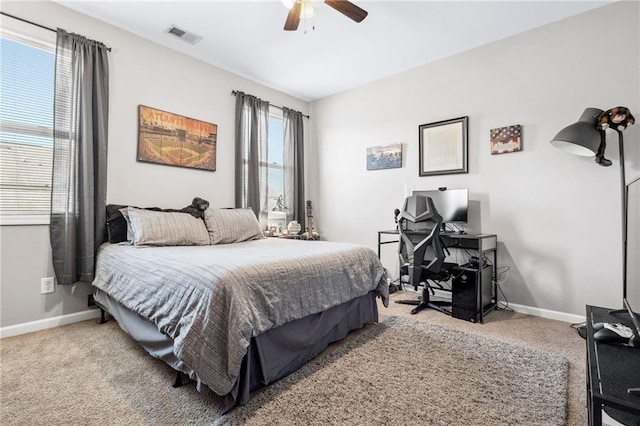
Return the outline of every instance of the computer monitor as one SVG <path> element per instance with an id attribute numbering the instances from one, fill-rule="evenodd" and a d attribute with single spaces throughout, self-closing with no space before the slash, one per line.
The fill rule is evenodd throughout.
<path id="1" fill-rule="evenodd" d="M 459 222 L 460 223 L 467 223 L 468 219 L 469 201 L 469 193 L 468 189 L 453 189 L 441 188 L 436 190 L 413 191 L 412 195 L 424 195 L 430 197 L 433 201 L 438 213 L 443 217 L 443 223 Z"/>

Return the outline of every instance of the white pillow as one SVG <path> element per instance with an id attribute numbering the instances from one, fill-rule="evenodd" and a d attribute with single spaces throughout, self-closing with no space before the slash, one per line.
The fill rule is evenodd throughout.
<path id="1" fill-rule="evenodd" d="M 204 221 L 210 237 L 210 244 L 218 244 L 233 243 L 262 238 L 262 231 L 254 212 L 250 209 L 222 209 L 209 207 L 204 213 Z"/>
<path id="2" fill-rule="evenodd" d="M 137 246 L 142 245 L 169 246 L 200 245 L 210 245 L 209 235 L 203 220 L 194 217 L 187 213 L 175 212 L 163 212 L 127 207 L 128 220 L 133 234 L 132 242 Z"/>

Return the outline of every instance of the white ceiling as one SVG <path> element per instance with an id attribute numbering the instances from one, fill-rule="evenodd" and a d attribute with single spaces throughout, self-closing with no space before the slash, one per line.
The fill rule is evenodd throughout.
<path id="1" fill-rule="evenodd" d="M 302 20 L 297 32 L 282 31 L 288 11 L 279 0 L 175 1 L 81 1 L 53 0 L 62 5 L 111 24 L 170 48 L 299 98 L 311 101 L 404 71 L 607 4 L 612 1 L 391 1 L 353 0 L 356 4 L 369 12 L 368 18 L 357 24 L 323 3 L 316 4 L 314 22 Z M 204 37 L 197 45 L 191 45 L 165 32 L 172 25 Z"/>

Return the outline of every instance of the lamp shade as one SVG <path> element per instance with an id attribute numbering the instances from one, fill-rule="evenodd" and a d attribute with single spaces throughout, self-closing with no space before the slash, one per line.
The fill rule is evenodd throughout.
<path id="1" fill-rule="evenodd" d="M 603 111 L 596 108 L 587 108 L 583 113 L 577 122 L 561 130 L 553 139 L 550 143 L 554 146 L 564 151 L 583 156 L 592 156 L 596 154 L 601 141 L 601 135 L 596 125 L 598 118 Z"/>

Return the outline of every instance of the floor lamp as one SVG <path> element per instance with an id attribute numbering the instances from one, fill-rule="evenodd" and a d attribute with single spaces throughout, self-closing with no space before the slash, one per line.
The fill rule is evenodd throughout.
<path id="1" fill-rule="evenodd" d="M 619 150 L 622 214 L 622 243 L 623 265 L 623 311 L 628 311 L 627 294 L 627 233 L 628 211 L 628 188 L 635 180 L 627 185 L 625 175 L 624 147 L 622 131 L 635 122 L 633 117 L 626 107 L 617 107 L 606 111 L 595 108 L 586 108 L 578 121 L 560 131 L 551 142 L 553 146 L 576 155 L 587 156 L 597 155 L 596 162 L 604 166 L 612 165 L 609 160 L 604 159 L 604 151 L 607 129 L 615 130 L 618 134 Z"/>

